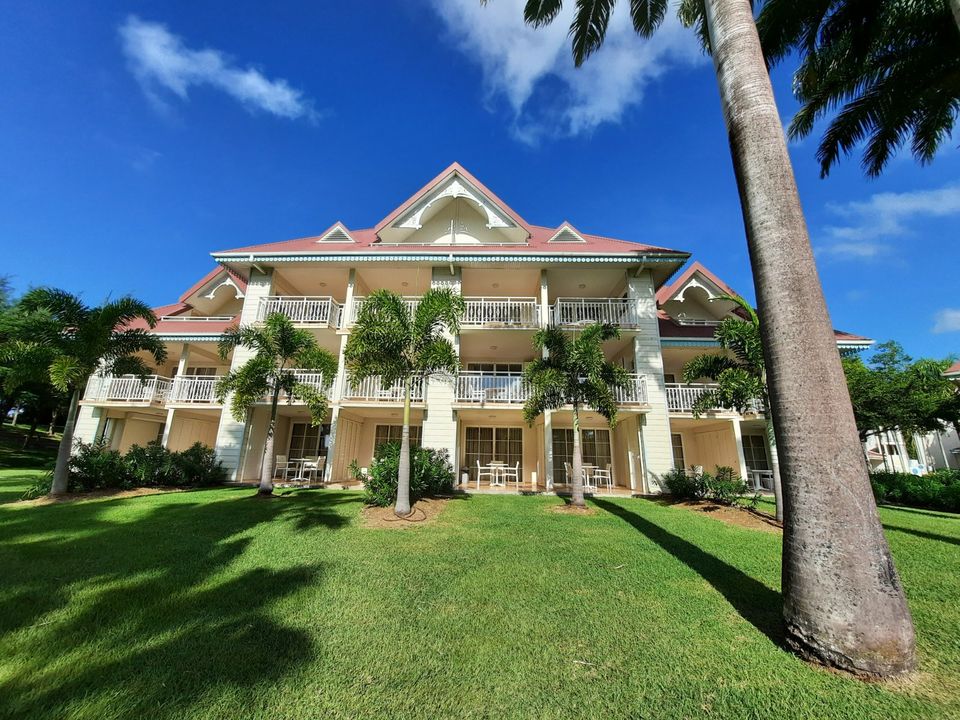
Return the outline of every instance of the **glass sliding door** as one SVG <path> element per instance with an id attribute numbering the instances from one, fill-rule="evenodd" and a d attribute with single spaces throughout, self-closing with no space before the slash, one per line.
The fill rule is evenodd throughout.
<path id="1" fill-rule="evenodd" d="M 583 429 L 581 433 L 581 439 L 582 461 L 602 469 L 612 462 L 611 442 L 609 429 Z M 562 484 L 567 483 L 565 462 L 572 467 L 573 461 L 573 442 L 574 430 L 570 429 L 553 429 L 554 483 Z"/>
<path id="2" fill-rule="evenodd" d="M 522 477 L 523 467 L 522 427 L 466 427 L 465 432 L 464 467 L 469 473 L 471 481 L 477 481 L 477 465 L 485 466 L 494 461 L 504 462 L 511 467 L 519 463 Z"/>

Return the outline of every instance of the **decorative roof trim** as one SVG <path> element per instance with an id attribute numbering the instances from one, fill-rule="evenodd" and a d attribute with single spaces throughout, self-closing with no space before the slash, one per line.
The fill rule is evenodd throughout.
<path id="1" fill-rule="evenodd" d="M 427 261 L 449 263 L 478 262 L 537 263 L 550 262 L 579 263 L 601 262 L 622 263 L 670 263 L 690 257 L 687 253 L 625 254 L 606 255 L 600 254 L 589 255 L 580 253 L 540 255 L 505 255 L 483 254 L 470 255 L 439 252 L 434 254 L 400 254 L 382 253 L 341 255 L 323 254 L 285 253 L 229 253 L 213 254 L 213 258 L 220 263 L 245 262 L 367 262 L 394 261 L 419 262 Z"/>
<path id="2" fill-rule="evenodd" d="M 547 243 L 557 243 L 561 244 L 568 243 L 585 243 L 587 242 L 582 236 L 569 222 L 565 221 L 558 228 L 556 233 L 548 239 Z M 567 232 L 577 238 L 574 240 L 558 240 L 558 237 Z"/>
<path id="3" fill-rule="evenodd" d="M 352 243 L 356 244 L 356 241 L 347 229 L 342 222 L 338 221 L 321 235 L 316 242 L 321 243 L 341 244 L 346 243 Z M 336 239 L 331 238 L 336 235 Z"/>
<path id="4" fill-rule="evenodd" d="M 194 333 L 177 334 L 172 333 L 151 333 L 160 340 L 164 341 L 179 342 L 217 342 L 222 338 L 223 333 L 198 334 Z"/>

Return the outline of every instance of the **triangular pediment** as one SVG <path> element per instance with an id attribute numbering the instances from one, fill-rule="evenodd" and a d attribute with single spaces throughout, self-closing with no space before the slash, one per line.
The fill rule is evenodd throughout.
<path id="1" fill-rule="evenodd" d="M 356 242 L 342 223 L 336 222 L 329 230 L 322 234 L 317 242 L 322 243 L 354 243 Z"/>
<path id="2" fill-rule="evenodd" d="M 558 229 L 556 233 L 548 240 L 548 243 L 586 243 L 586 241 L 569 223 L 564 222 Z"/>
<path id="3" fill-rule="evenodd" d="M 521 244 L 527 241 L 529 230 L 527 224 L 466 171 L 455 165 L 415 194 L 376 227 L 379 240 L 384 243 L 439 245 Z"/>
<path id="4" fill-rule="evenodd" d="M 698 262 L 694 262 L 672 285 L 661 289 L 657 296 L 657 301 L 663 311 L 680 324 L 713 324 L 727 316 L 733 314 L 738 305 L 724 298 L 738 295 L 730 287 Z"/>

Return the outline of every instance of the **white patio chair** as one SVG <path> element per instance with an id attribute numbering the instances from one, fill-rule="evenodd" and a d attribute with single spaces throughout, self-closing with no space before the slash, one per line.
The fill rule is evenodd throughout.
<path id="1" fill-rule="evenodd" d="M 590 472 L 585 468 L 581 468 L 582 478 L 584 492 L 595 492 L 597 489 L 596 482 L 595 469 Z"/>
<path id="2" fill-rule="evenodd" d="M 504 466 L 500 471 L 501 477 L 505 484 L 507 484 L 511 481 L 516 482 L 518 490 L 520 485 L 519 460 L 514 467 Z"/>
<path id="3" fill-rule="evenodd" d="M 609 490 L 613 490 L 613 482 L 611 470 L 611 465 L 608 463 L 604 469 L 595 469 L 593 473 L 593 482 L 595 486 L 602 486 Z"/>
<path id="4" fill-rule="evenodd" d="M 296 464 L 288 461 L 288 455 L 276 455 L 273 476 L 275 478 L 281 478 L 284 480 L 288 479 L 290 473 L 296 473 Z"/>
<path id="5" fill-rule="evenodd" d="M 325 465 L 326 457 L 313 456 L 307 459 L 303 466 L 303 475 L 310 485 L 319 479 L 322 484 L 323 472 Z"/>
<path id="6" fill-rule="evenodd" d="M 486 475 L 492 486 L 495 482 L 495 472 L 493 468 L 489 466 L 482 466 L 479 460 L 477 460 L 477 488 L 480 488 L 481 479 Z"/>

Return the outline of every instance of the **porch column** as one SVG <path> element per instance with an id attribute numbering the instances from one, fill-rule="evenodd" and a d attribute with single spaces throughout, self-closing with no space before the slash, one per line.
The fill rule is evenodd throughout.
<path id="1" fill-rule="evenodd" d="M 331 410 L 330 431 L 326 448 L 326 460 L 324 466 L 322 481 L 324 485 L 329 484 L 332 480 L 332 476 L 336 447 L 336 441 L 340 408 L 337 404 Z"/>
<path id="2" fill-rule="evenodd" d="M 176 378 L 184 374 L 188 365 L 190 352 L 190 343 L 183 343 L 174 380 L 176 383 Z M 161 443 L 162 447 L 166 449 L 168 445 L 171 429 L 174 419 L 175 410 L 172 408 L 168 408 Z"/>
<path id="3" fill-rule="evenodd" d="M 633 340 L 633 347 L 635 371 L 645 377 L 649 410 L 644 416 L 646 422 L 643 429 L 645 444 L 644 469 L 647 481 L 647 492 L 660 492 L 660 478 L 672 469 L 673 457 L 670 439 L 670 429 L 663 373 L 662 351 L 660 343 L 655 294 L 655 284 L 650 270 L 630 270 L 626 275 L 627 294 L 637 325 Z"/>
<path id="4" fill-rule="evenodd" d="M 458 454 L 458 428 L 453 406 L 455 398 L 455 381 L 451 378 L 436 376 L 429 378 L 426 384 L 425 413 L 422 425 L 421 437 L 423 448 L 449 449 L 452 465 Z M 433 267 L 431 288 L 446 288 L 456 293 L 461 293 L 461 270 L 455 267 L 453 275 L 449 266 Z M 448 336 L 452 343 L 459 356 L 459 336 Z"/>
<path id="5" fill-rule="evenodd" d="M 246 442 L 246 423 L 236 421 L 229 410 L 230 397 L 228 397 L 220 418 L 216 443 L 216 453 L 226 469 L 231 481 L 239 481 L 243 462 L 244 447 Z M 273 269 L 260 270 L 251 268 L 249 282 L 240 317 L 240 325 L 250 325 L 256 323 L 261 299 L 271 294 L 273 290 Z M 230 369 L 234 370 L 241 366 L 254 355 L 248 348 L 239 347 L 234 350 Z"/>
<path id="6" fill-rule="evenodd" d="M 549 296 L 547 278 L 547 270 L 543 267 L 540 272 L 540 315 L 539 319 L 540 323 L 540 327 L 547 327 L 550 323 L 550 315 Z"/>
<path id="7" fill-rule="evenodd" d="M 734 438 L 736 446 L 740 477 L 744 479 L 749 485 L 750 481 L 748 470 L 743 449 L 741 423 L 739 418 L 736 418 L 731 421 L 732 425 Z"/>
<path id="8" fill-rule="evenodd" d="M 552 411 L 547 409 L 544 413 L 544 436 L 545 474 L 544 485 L 548 491 L 552 491 L 554 483 L 554 462 L 552 442 Z"/>
<path id="9" fill-rule="evenodd" d="M 643 414 L 638 417 L 638 435 L 640 452 L 641 470 L 641 494 L 650 494 L 650 481 L 648 473 L 648 466 L 644 428 L 646 424 L 646 414 Z"/>

